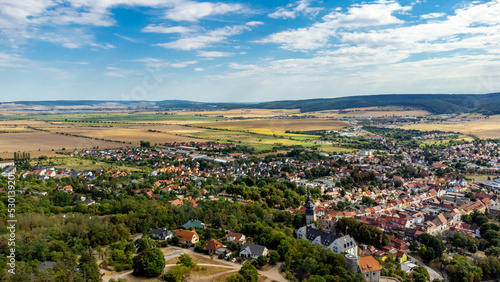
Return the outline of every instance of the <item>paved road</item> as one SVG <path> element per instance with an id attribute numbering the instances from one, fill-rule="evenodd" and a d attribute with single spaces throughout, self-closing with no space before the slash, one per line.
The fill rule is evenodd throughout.
<path id="1" fill-rule="evenodd" d="M 424 263 L 411 256 L 407 253 L 407 255 L 415 264 L 423 266 L 426 268 L 430 276 L 430 279 L 431 281 L 437 278 L 438 279 L 443 280 L 444 278 L 439 273 L 435 271 L 431 268 L 429 267 Z"/>

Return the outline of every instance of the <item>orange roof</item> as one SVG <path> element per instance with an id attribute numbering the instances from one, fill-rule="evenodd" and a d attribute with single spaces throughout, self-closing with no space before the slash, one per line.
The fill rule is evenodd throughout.
<path id="1" fill-rule="evenodd" d="M 364 256 L 366 257 L 359 258 L 358 262 L 359 268 L 361 273 L 373 272 L 374 271 L 381 270 L 381 267 L 379 262 L 372 256 Z"/>
<path id="2" fill-rule="evenodd" d="M 212 239 L 210 240 L 201 247 L 208 249 L 209 250 L 215 251 L 224 246 L 223 245 L 223 244 L 219 242 L 215 239 Z"/>
<path id="3" fill-rule="evenodd" d="M 175 236 L 179 237 L 182 240 L 188 241 L 192 241 L 193 236 L 195 236 L 199 237 L 195 230 L 191 231 L 187 230 L 181 230 L 177 229 L 175 232 Z"/>

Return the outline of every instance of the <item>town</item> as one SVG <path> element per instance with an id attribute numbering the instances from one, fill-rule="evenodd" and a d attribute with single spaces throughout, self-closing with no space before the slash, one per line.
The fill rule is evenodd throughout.
<path id="1" fill-rule="evenodd" d="M 389 277 L 400 281 L 449 280 L 460 274 L 458 266 L 466 265 L 474 278 L 495 278 L 498 272 L 485 272 L 485 265 L 500 254 L 498 220 L 500 213 L 500 156 L 497 142 L 478 140 L 438 148 L 410 147 L 386 142 L 385 138 L 374 139 L 388 150 L 367 150 L 348 154 L 328 153 L 302 148 L 295 148 L 285 153 L 256 155 L 241 145 L 206 142 L 172 143 L 162 148 L 155 148 L 145 141 L 137 148 L 98 149 L 68 152 L 66 158 L 107 162 L 110 168 L 80 171 L 50 165 L 52 158 L 38 157 L 34 166 L 25 166 L 26 155 L 18 156 L 15 161 L 1 161 L 2 176 L 17 174 L 21 184 L 16 193 L 25 197 L 24 205 L 51 201 L 55 207 L 42 209 L 54 214 L 77 213 L 99 216 L 110 215 L 114 218 L 125 209 L 136 213 L 138 206 L 125 207 L 127 201 L 152 202 L 156 213 L 161 211 L 166 217 L 135 218 L 134 228 L 123 222 L 121 234 L 87 244 L 100 249 L 101 244 L 119 240 L 123 243 L 112 244 L 109 258 L 102 252 L 98 273 L 103 279 L 111 281 L 116 274 L 134 267 L 134 274 L 149 276 L 149 271 L 135 269 L 142 244 L 152 247 L 184 246 L 219 258 L 230 264 L 240 264 L 250 259 L 258 270 L 252 275 L 263 275 L 272 280 L 313 278 L 321 269 L 304 269 L 306 261 L 298 257 L 291 257 L 285 249 L 296 243 L 280 240 L 282 236 L 308 241 L 345 258 L 343 266 L 351 273 L 342 279 L 364 281 L 381 281 Z M 208 218 L 201 211 L 207 212 L 215 206 L 225 209 L 253 210 L 243 222 L 232 215 Z M 42 272 L 55 267 L 57 255 L 38 255 Z M 167 271 L 166 277 L 188 277 L 192 267 Z M 141 233 L 133 242 L 139 249 L 124 256 L 128 247 L 123 240 Z M 231 281 L 239 281 L 241 275 L 249 275 L 246 270 L 227 278 Z M 130 170 L 112 168 L 117 163 L 129 166 Z M 473 178 L 482 176 L 485 180 L 477 181 Z M 133 253 L 138 253 L 132 264 Z M 279 269 L 266 266 L 279 265 Z"/>

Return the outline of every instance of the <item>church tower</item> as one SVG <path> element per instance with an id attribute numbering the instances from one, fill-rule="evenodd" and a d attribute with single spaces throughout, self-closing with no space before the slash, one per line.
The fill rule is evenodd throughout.
<path id="1" fill-rule="evenodd" d="M 312 201 L 311 198 L 310 191 L 308 188 L 308 194 L 305 207 L 306 209 L 305 214 L 306 212 L 306 223 L 307 225 L 311 224 L 312 221 L 316 221 L 315 206 Z"/>

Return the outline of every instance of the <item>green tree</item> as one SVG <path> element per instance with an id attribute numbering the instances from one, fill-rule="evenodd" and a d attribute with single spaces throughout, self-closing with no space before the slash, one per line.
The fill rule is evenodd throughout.
<path id="1" fill-rule="evenodd" d="M 149 141 L 145 141 L 141 140 L 140 143 L 140 147 L 146 148 L 150 148 L 151 147 L 151 143 Z"/>
<path id="2" fill-rule="evenodd" d="M 181 282 L 186 280 L 190 275 L 190 268 L 186 266 L 182 265 L 176 265 L 176 266 L 169 270 L 167 274 L 164 275 L 164 279 L 168 282 Z"/>
<path id="3" fill-rule="evenodd" d="M 243 281 L 253 282 L 257 282 L 258 280 L 258 274 L 257 270 L 253 265 L 249 264 L 246 264 L 242 266 L 238 273 L 242 275 L 245 280 Z"/>
<path id="4" fill-rule="evenodd" d="M 264 256 L 259 256 L 257 259 L 257 264 L 259 267 L 263 267 L 264 266 L 268 263 L 268 259 Z"/>
<path id="5" fill-rule="evenodd" d="M 179 258 L 179 262 L 176 263 L 182 265 L 183 265 L 190 268 L 198 266 L 197 265 L 197 264 L 193 262 L 191 257 L 187 254 L 182 254 Z"/>
<path id="6" fill-rule="evenodd" d="M 486 256 L 491 256 L 500 257 L 500 247 L 493 246 L 489 248 L 485 251 Z"/>
<path id="7" fill-rule="evenodd" d="M 58 191 L 57 191 L 51 196 L 51 200 L 54 205 L 57 206 L 63 207 L 69 205 L 71 202 L 71 196 L 67 193 L 63 191 L 59 190 Z"/>
<path id="8" fill-rule="evenodd" d="M 165 266 L 165 259 L 163 254 L 160 249 L 155 248 L 153 249 L 146 249 L 143 251 L 133 259 L 133 270 L 134 268 L 133 274 L 137 276 L 155 277 L 161 275 Z"/>
<path id="9" fill-rule="evenodd" d="M 238 273 L 237 273 L 235 274 L 234 274 L 229 277 L 228 276 L 227 282 L 244 282 L 246 281 L 242 274 Z"/>
<path id="10" fill-rule="evenodd" d="M 137 252 L 139 252 L 139 253 L 146 249 L 152 248 L 153 247 L 153 243 L 151 239 L 149 238 L 140 238 L 142 239 L 138 239 L 135 241 L 135 245 L 137 248 Z"/>
<path id="11" fill-rule="evenodd" d="M 274 265 L 279 261 L 280 257 L 279 253 L 276 251 L 272 250 L 271 252 L 270 250 L 269 257 L 270 257 L 269 262 L 272 265 Z"/>
<path id="12" fill-rule="evenodd" d="M 80 271 L 78 272 L 84 277 L 82 278 L 86 281 L 101 281 L 101 277 L 98 266 L 94 257 L 89 248 L 89 251 L 82 254 L 79 261 L 79 267 Z"/>
<path id="13" fill-rule="evenodd" d="M 425 282 L 429 280 L 430 278 L 430 276 L 426 268 L 422 266 L 417 266 L 413 271 L 414 282 Z"/>
<path id="14" fill-rule="evenodd" d="M 454 282 L 467 282 L 480 281 L 482 278 L 482 269 L 478 267 L 473 265 L 466 257 L 455 255 L 453 259 L 450 263 L 447 270 L 448 276 L 449 281 Z"/>

